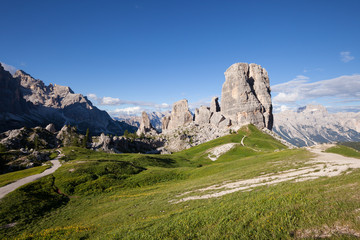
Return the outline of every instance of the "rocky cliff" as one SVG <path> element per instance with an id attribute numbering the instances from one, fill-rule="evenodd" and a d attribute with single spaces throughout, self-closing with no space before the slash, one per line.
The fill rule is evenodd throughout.
<path id="1" fill-rule="evenodd" d="M 360 141 L 360 113 L 345 112 L 341 113 L 329 113 L 324 106 L 318 105 L 308 105 L 305 107 L 300 108 L 296 111 L 286 111 L 274 114 L 274 124 L 273 131 L 289 142 L 297 146 L 311 146 L 320 143 L 337 142 Z"/>
<path id="2" fill-rule="evenodd" d="M 25 126 L 30 127 L 39 126 L 45 126 L 50 123 L 54 123 L 56 129 L 60 129 L 64 124 L 76 125 L 81 132 L 85 132 L 88 127 L 93 134 L 100 134 L 101 132 L 122 135 L 125 129 L 129 129 L 134 132 L 134 128 L 127 124 L 115 121 L 104 111 L 98 109 L 83 95 L 74 93 L 69 87 L 57 85 L 56 84 L 47 86 L 40 80 L 35 79 L 31 76 L 23 71 L 19 70 L 12 76 L 0 66 L 0 80 L 1 102 L 0 119 L 3 123 L 0 127 L 0 132 Z"/>
<path id="3" fill-rule="evenodd" d="M 221 112 L 225 117 L 230 119 L 234 125 L 240 125 L 249 124 L 251 123 L 260 128 L 267 128 L 271 130 L 273 124 L 272 107 L 270 91 L 270 86 L 268 74 L 266 70 L 260 66 L 255 64 L 237 63 L 229 67 L 225 73 L 225 81 L 222 88 L 221 105 Z"/>

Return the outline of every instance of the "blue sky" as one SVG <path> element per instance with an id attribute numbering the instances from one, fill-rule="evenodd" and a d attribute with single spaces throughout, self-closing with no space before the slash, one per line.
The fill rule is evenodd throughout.
<path id="1" fill-rule="evenodd" d="M 138 112 L 142 110 L 165 110 L 175 101 L 186 98 L 193 107 L 208 103 L 213 96 L 220 96 L 225 72 L 230 65 L 237 62 L 253 62 L 261 65 L 268 71 L 272 88 L 273 103 L 277 111 L 297 107 L 309 103 L 322 103 L 332 111 L 360 111 L 360 1 L 354 0 L 333 1 L 329 0 L 305 1 L 214 1 L 208 0 L 182 1 L 170 0 L 162 1 L 134 0 L 112 1 L 74 1 L 2 0 L 1 4 L 2 12 L 1 18 L 0 61 L 18 69 L 22 69 L 44 82 L 70 86 L 75 92 L 88 95 L 99 108 L 106 110 L 114 115 L 125 112 Z"/>

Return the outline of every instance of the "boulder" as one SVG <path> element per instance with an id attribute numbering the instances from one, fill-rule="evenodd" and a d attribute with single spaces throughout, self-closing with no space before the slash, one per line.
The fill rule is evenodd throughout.
<path id="1" fill-rule="evenodd" d="M 65 139 L 65 138 L 70 132 L 70 127 L 66 125 L 64 125 L 61 129 L 56 136 L 57 139 L 61 140 L 61 141 Z"/>
<path id="2" fill-rule="evenodd" d="M 230 119 L 226 118 L 224 118 L 224 121 L 223 119 L 220 123 L 219 121 L 218 127 L 223 129 L 226 128 L 230 127 L 232 124 Z"/>
<path id="3" fill-rule="evenodd" d="M 267 72 L 260 66 L 255 64 L 237 63 L 229 67 L 225 73 L 225 82 L 222 87 L 221 108 L 221 113 L 232 122 L 238 125 L 253 124 L 260 128 L 266 128 L 271 129 L 273 124 L 272 108 L 269 79 Z"/>
<path id="4" fill-rule="evenodd" d="M 97 141 L 92 143 L 92 148 L 97 150 L 101 150 L 105 152 L 113 152 L 113 150 L 110 145 L 112 142 L 110 137 L 105 135 L 103 132 L 97 139 Z"/>
<path id="5" fill-rule="evenodd" d="M 45 129 L 50 132 L 53 133 L 57 132 L 56 131 L 55 126 L 53 123 L 51 123 L 47 125 Z"/>
<path id="6" fill-rule="evenodd" d="M 215 126 L 218 127 L 220 122 L 226 119 L 225 118 L 220 112 L 213 112 L 211 117 L 210 119 L 210 123 Z"/>
<path id="7" fill-rule="evenodd" d="M 209 108 L 205 106 L 202 106 L 198 109 L 196 109 L 195 114 L 195 123 L 200 124 L 208 124 L 210 121 L 211 113 Z"/>

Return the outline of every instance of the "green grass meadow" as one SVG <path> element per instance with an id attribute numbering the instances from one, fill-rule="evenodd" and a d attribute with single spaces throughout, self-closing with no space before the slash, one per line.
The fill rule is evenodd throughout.
<path id="1" fill-rule="evenodd" d="M 0 200 L 0 239 L 7 239 L 296 239 L 301 238 L 312 239 L 311 229 L 322 229 L 326 226 L 335 229 L 339 226 L 349 231 L 337 231 L 331 235 L 330 239 L 356 239 L 355 231 L 360 232 L 360 170 L 355 170 L 350 173 L 330 178 L 325 177 L 305 182 L 285 182 L 275 185 L 258 187 L 250 191 L 239 191 L 216 198 L 188 201 L 176 203 L 182 193 L 230 181 L 253 178 L 262 174 L 273 173 L 306 166 L 313 155 L 304 149 L 289 150 L 283 145 L 250 125 L 241 129 L 238 133 L 229 135 L 172 155 L 110 154 L 79 148 L 64 148 L 65 158 L 62 166 L 53 174 L 18 189 Z M 244 147 L 239 144 L 214 162 L 208 159 L 208 149 L 227 143 L 239 143 L 245 134 Z M 6 226 L 13 223 L 12 227 Z"/>

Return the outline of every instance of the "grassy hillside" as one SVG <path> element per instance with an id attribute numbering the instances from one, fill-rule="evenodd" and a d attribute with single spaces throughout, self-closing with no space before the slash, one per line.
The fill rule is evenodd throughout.
<path id="1" fill-rule="evenodd" d="M 334 238 L 352 238 L 351 231 L 360 231 L 358 222 L 360 203 L 360 171 L 356 170 L 349 174 L 331 178 L 320 178 L 315 180 L 296 183 L 292 182 L 285 182 L 275 185 L 258 187 L 251 191 L 239 191 L 217 198 L 194 200 L 176 203 L 184 193 L 194 190 L 240 179 L 250 179 L 257 176 L 305 166 L 312 155 L 304 149 L 288 150 L 281 144 L 252 126 L 241 128 L 238 134 L 229 135 L 172 155 L 108 154 L 77 148 L 65 148 L 66 162 L 54 174 L 16 190 L 0 201 L 0 238 L 13 239 L 188 239 L 286 239 L 306 237 L 310 229 L 321 229 L 327 226 L 335 228 L 338 226 L 349 229 L 348 233 L 335 233 Z M 209 149 L 227 143 L 240 143 L 245 134 L 244 146 L 238 145 L 214 162 L 207 158 Z M 5 224 L 16 223 L 14 227 L 4 228 Z"/>
<path id="2" fill-rule="evenodd" d="M 337 145 L 333 147 L 327 149 L 326 152 L 339 154 L 344 156 L 349 157 L 360 158 L 360 152 L 356 150 L 353 148 L 342 145 Z"/>
<path id="3" fill-rule="evenodd" d="M 339 143 L 339 145 L 343 145 L 354 149 L 358 151 L 360 151 L 360 142 L 343 142 Z"/>

